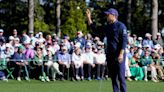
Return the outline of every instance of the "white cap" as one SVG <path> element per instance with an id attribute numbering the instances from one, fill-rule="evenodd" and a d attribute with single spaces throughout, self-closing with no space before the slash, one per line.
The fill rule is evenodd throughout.
<path id="1" fill-rule="evenodd" d="M 88 46 L 92 46 L 93 45 L 89 42 L 88 41 L 86 45 Z"/>
<path id="2" fill-rule="evenodd" d="M 143 46 L 146 47 L 150 48 L 150 46 L 148 45 Z"/>
<path id="3" fill-rule="evenodd" d="M 4 30 L 2 29 L 0 29 L 0 32 L 4 32 Z"/>
<path id="4" fill-rule="evenodd" d="M 146 37 L 148 37 L 153 36 L 149 33 L 146 33 L 145 36 Z"/>
<path id="5" fill-rule="evenodd" d="M 60 49 L 64 49 L 67 50 L 67 48 L 68 47 L 64 46 Z"/>
<path id="6" fill-rule="evenodd" d="M 44 33 L 40 32 L 37 34 L 41 35 Z"/>
<path id="7" fill-rule="evenodd" d="M 20 39 L 18 37 L 13 40 L 21 41 L 20 40 Z"/>
<path id="8" fill-rule="evenodd" d="M 80 42 L 77 42 L 74 46 L 78 48 L 80 48 L 81 44 Z"/>
<path id="9" fill-rule="evenodd" d="M 142 48 L 142 45 L 140 44 L 137 46 L 140 48 Z"/>
<path id="10" fill-rule="evenodd" d="M 6 47 L 10 47 L 11 45 L 8 43 L 6 43 Z"/>
<path id="11" fill-rule="evenodd" d="M 159 32 L 156 34 L 160 36 L 161 35 Z"/>
<path id="12" fill-rule="evenodd" d="M 14 40 L 14 37 L 13 36 L 9 36 L 9 40 Z"/>
<path id="13" fill-rule="evenodd" d="M 25 44 L 29 44 L 30 42 L 30 40 L 26 40 L 22 43 Z"/>
<path id="14" fill-rule="evenodd" d="M 142 40 L 143 38 L 142 37 L 138 37 L 138 40 Z"/>

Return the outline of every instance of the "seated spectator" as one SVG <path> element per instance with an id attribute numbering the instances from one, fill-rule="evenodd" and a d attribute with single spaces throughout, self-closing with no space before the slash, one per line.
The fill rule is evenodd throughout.
<path id="1" fill-rule="evenodd" d="M 18 47 L 18 52 L 15 52 L 13 56 L 13 60 L 15 63 L 15 70 L 17 74 L 16 73 L 17 77 L 17 80 L 20 81 L 21 81 L 21 70 L 24 70 L 25 68 L 28 64 L 27 60 L 26 62 L 26 57 L 24 53 L 23 52 L 24 48 L 22 45 Z M 24 72 L 26 75 L 25 79 L 28 80 L 29 80 L 27 76 L 28 76 L 26 72 Z"/>
<path id="2" fill-rule="evenodd" d="M 138 64 L 139 55 L 138 52 L 134 52 L 134 54 L 133 56 L 130 60 L 129 65 L 132 77 L 135 77 L 133 78 L 137 81 L 138 80 L 142 80 L 144 76 L 143 70 L 142 69 Z"/>
<path id="3" fill-rule="evenodd" d="M 57 60 L 59 64 L 59 67 L 60 71 L 65 75 L 60 79 L 63 80 L 64 80 L 64 77 L 66 77 L 66 71 L 67 69 L 67 72 L 70 67 L 71 59 L 70 55 L 67 50 L 67 47 L 66 46 L 62 46 L 61 48 L 61 52 L 59 54 L 58 52 Z M 68 74 L 67 75 L 68 77 Z"/>
<path id="4" fill-rule="evenodd" d="M 87 73 L 88 80 L 91 81 L 91 72 L 94 67 L 95 67 L 94 58 L 94 53 L 92 52 L 92 48 L 91 44 L 87 44 L 87 46 L 85 48 L 85 52 L 83 53 L 84 61 L 84 66 L 85 70 Z"/>
<path id="5" fill-rule="evenodd" d="M 95 61 L 96 69 L 96 79 L 98 80 L 103 79 L 104 73 L 105 64 L 106 58 L 105 54 L 104 54 L 102 49 L 100 47 L 99 49 L 98 47 L 97 52 L 95 52 L 95 57 L 94 55 L 95 60 L 93 61 Z"/>
<path id="6" fill-rule="evenodd" d="M 7 65 L 7 63 L 5 59 L 1 58 L 0 59 L 0 80 L 7 81 L 8 81 L 8 80 L 5 75 L 5 70 L 7 67 L 6 63 Z"/>
<path id="7" fill-rule="evenodd" d="M 82 53 L 80 48 L 80 43 L 79 44 L 77 43 L 75 44 L 75 47 L 72 55 L 72 63 L 75 69 L 75 75 L 74 75 L 76 77 L 76 80 L 80 80 L 80 75 L 81 75 L 81 80 L 83 80 L 84 79 L 84 71 L 83 71 L 83 60 L 85 60 L 83 59 Z M 79 74 L 81 74 L 79 75 Z M 80 72 L 80 73 L 79 72 Z"/>
<path id="8" fill-rule="evenodd" d="M 140 62 L 140 64 L 143 70 L 144 74 L 144 80 L 147 81 L 148 81 L 147 76 L 148 71 L 151 71 L 151 77 L 152 81 L 157 82 L 158 82 L 156 68 L 154 66 L 153 60 L 151 56 L 150 57 L 150 52 L 149 51 L 145 51 L 144 55 L 145 56 L 141 57 Z"/>
<path id="9" fill-rule="evenodd" d="M 36 73 L 35 77 L 38 77 L 40 79 L 42 79 L 40 80 L 44 82 L 45 80 L 44 68 L 43 64 L 44 60 L 43 52 L 41 47 L 37 47 L 36 49 L 35 47 L 36 52 L 34 56 L 32 64 L 36 69 L 35 70 L 35 75 Z"/>
<path id="10" fill-rule="evenodd" d="M 61 73 L 59 69 L 59 64 L 57 62 L 57 55 L 53 55 L 51 50 L 49 47 L 47 50 L 47 55 L 45 57 L 45 61 L 44 65 L 46 66 L 46 76 L 47 74 L 46 80 L 49 81 L 50 81 L 49 78 L 50 74 L 49 76 L 49 69 L 53 70 L 52 71 L 52 80 L 55 81 L 56 79 L 56 73 L 60 74 L 58 75 L 63 75 L 62 71 Z"/>

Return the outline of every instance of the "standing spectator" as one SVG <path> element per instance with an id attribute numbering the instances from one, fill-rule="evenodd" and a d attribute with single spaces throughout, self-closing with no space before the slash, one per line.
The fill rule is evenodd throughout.
<path id="1" fill-rule="evenodd" d="M 30 49 L 30 41 L 25 41 L 24 44 L 25 48 L 24 53 L 26 57 L 27 60 L 29 60 L 33 58 L 34 56 L 34 51 L 31 47 Z"/>
<path id="2" fill-rule="evenodd" d="M 11 35 L 15 38 L 19 38 L 18 33 L 16 29 L 13 29 L 13 35 Z"/>
<path id="3" fill-rule="evenodd" d="M 25 31 L 22 32 L 21 43 L 27 42 L 25 41 L 29 41 L 29 43 L 31 39 L 29 37 L 26 33 Z"/>
<path id="4" fill-rule="evenodd" d="M 148 45 L 151 47 L 149 48 L 153 48 L 154 47 L 152 39 L 151 40 L 152 35 L 150 33 L 146 33 L 145 35 L 145 39 L 143 41 L 143 46 Z"/>
<path id="5" fill-rule="evenodd" d="M 86 42 L 87 41 L 83 38 L 83 34 L 82 31 L 78 31 L 76 35 L 76 38 L 74 40 L 75 43 L 80 42 L 81 43 L 81 47 L 79 47 L 83 50 L 85 46 Z"/>
<path id="6" fill-rule="evenodd" d="M 4 36 L 3 37 L 4 30 L 2 29 L 0 29 L 0 39 L 4 41 L 2 42 L 6 42 L 6 40 Z"/>
<path id="7" fill-rule="evenodd" d="M 31 46 L 32 50 L 33 48 L 34 50 L 35 44 L 37 41 L 37 40 L 34 36 L 34 35 L 33 31 L 30 31 L 29 35 Z"/>
<path id="8" fill-rule="evenodd" d="M 164 47 L 164 44 L 160 33 L 157 33 L 157 36 L 155 40 L 154 38 L 154 43 L 155 45 L 158 44 L 163 47 Z"/>

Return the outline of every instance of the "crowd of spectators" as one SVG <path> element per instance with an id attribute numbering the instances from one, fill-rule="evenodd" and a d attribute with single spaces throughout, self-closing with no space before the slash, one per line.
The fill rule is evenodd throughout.
<path id="1" fill-rule="evenodd" d="M 15 28 L 12 32 L 13 34 L 7 38 L 3 36 L 4 30 L 0 29 L 0 79 L 7 81 L 11 77 L 7 75 L 10 71 L 10 68 L 14 68 L 12 73 L 15 79 L 19 81 L 23 79 L 29 80 L 33 78 L 43 81 L 51 81 L 51 80 L 55 81 L 56 79 L 61 80 L 67 80 L 71 79 L 72 81 L 77 80 L 82 80 L 86 79 L 90 81 L 93 79 L 99 80 L 106 79 L 110 76 L 107 69 L 106 60 L 106 48 L 107 46 L 105 36 L 103 41 L 98 37 L 94 37 L 90 34 L 83 35 L 82 31 L 78 31 L 75 38 L 71 41 L 68 35 L 60 38 L 56 34 L 46 35 L 44 39 L 43 32 L 39 32 L 35 34 L 31 31 L 28 35 L 25 31 L 19 36 Z M 152 81 L 157 82 L 164 79 L 164 63 L 162 58 L 164 54 L 163 49 L 164 44 L 160 33 L 157 33 L 157 38 L 152 40 L 151 38 L 151 34 L 147 33 L 145 34 L 145 38 L 139 37 L 135 34 L 131 35 L 128 31 L 128 44 L 126 50 L 126 74 L 127 80 L 131 81 L 134 80 L 138 81 L 139 80 L 143 80 L 147 81 L 151 79 Z"/>

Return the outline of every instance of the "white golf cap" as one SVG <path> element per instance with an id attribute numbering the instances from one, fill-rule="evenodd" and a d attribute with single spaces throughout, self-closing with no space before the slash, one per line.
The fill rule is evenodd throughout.
<path id="1" fill-rule="evenodd" d="M 77 42 L 74 46 L 78 48 L 80 48 L 81 44 L 80 42 Z"/>
<path id="2" fill-rule="evenodd" d="M 146 37 L 148 37 L 153 36 L 149 33 L 146 33 L 145 36 Z"/>
<path id="3" fill-rule="evenodd" d="M 14 40 L 14 37 L 13 36 L 9 36 L 9 40 Z"/>
<path id="4" fill-rule="evenodd" d="M 138 40 L 143 40 L 143 38 L 142 37 L 138 37 Z"/>
<path id="5" fill-rule="evenodd" d="M 4 32 L 4 30 L 2 29 L 0 29 L 0 32 Z"/>
<path id="6" fill-rule="evenodd" d="M 160 36 L 161 35 L 159 32 L 156 34 Z"/>

